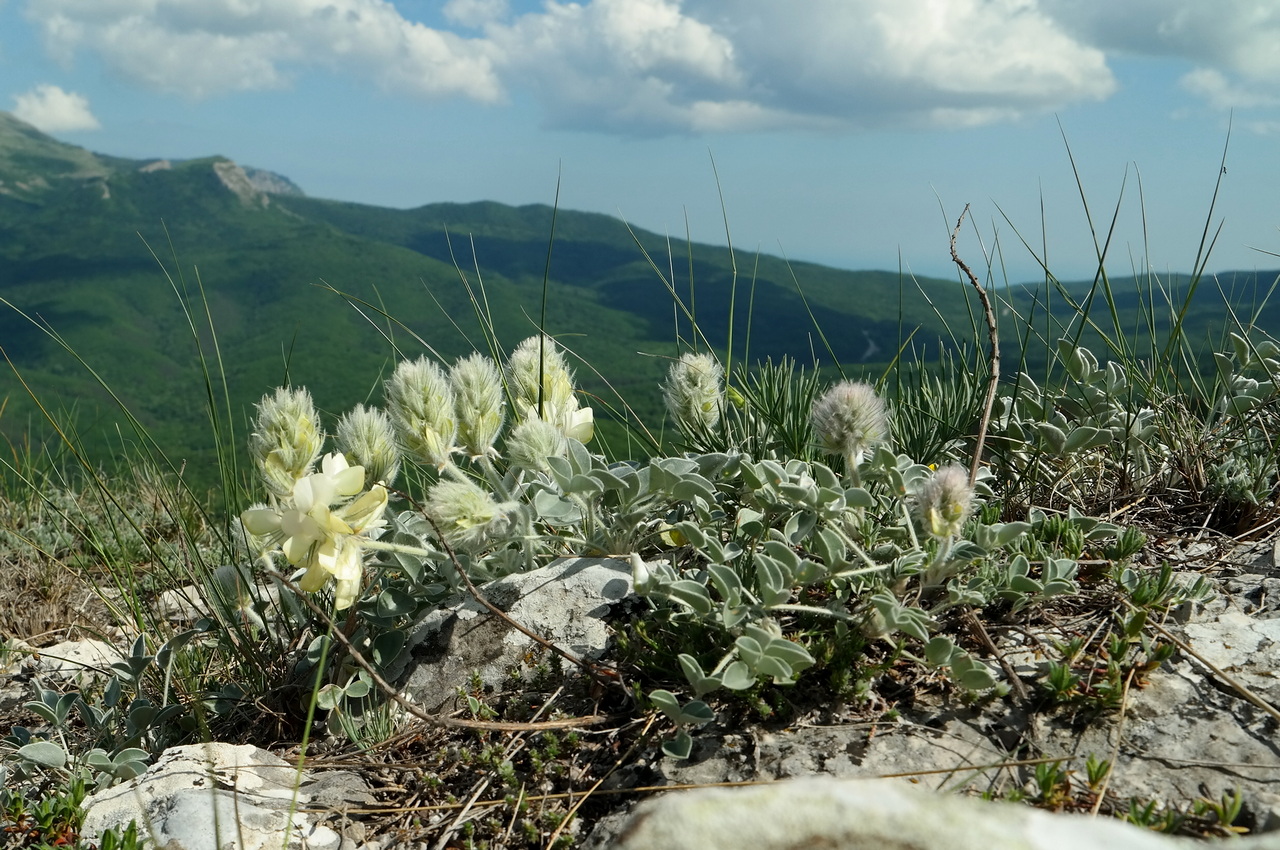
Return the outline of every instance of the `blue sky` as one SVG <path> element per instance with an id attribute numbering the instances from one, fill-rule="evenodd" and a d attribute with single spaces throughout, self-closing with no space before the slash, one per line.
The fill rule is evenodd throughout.
<path id="1" fill-rule="evenodd" d="M 974 214 L 960 251 L 977 268 L 998 243 L 1005 275 L 1018 282 L 1041 274 L 1014 229 L 1039 249 L 1047 237 L 1050 269 L 1066 280 L 1093 275 L 1093 248 L 1063 135 L 1079 169 L 1096 227 L 1105 232 L 1128 174 L 1108 270 L 1186 270 L 1195 258 L 1231 126 L 1227 163 L 1212 226 L 1223 223 L 1210 270 L 1280 268 L 1280 236 L 1280 0 L 582 0 L 578 3 L 479 0 L 0 0 L 0 106 L 61 139 L 106 154 L 135 158 L 184 158 L 217 154 L 287 175 L 311 195 L 403 208 L 439 201 L 553 202 L 559 174 L 561 206 L 616 215 L 647 229 L 718 243 L 725 239 L 713 157 L 735 246 L 850 268 L 897 269 L 950 277 L 948 229 L 967 202 Z"/>

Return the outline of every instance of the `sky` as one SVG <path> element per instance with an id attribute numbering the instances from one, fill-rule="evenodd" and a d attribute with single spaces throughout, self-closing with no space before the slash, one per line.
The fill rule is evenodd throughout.
<path id="1" fill-rule="evenodd" d="M 1041 279 L 1040 256 L 1060 279 L 1092 278 L 1097 262 L 1089 220 L 1102 240 L 1116 220 L 1106 265 L 1110 275 L 1190 270 L 1206 227 L 1220 228 L 1208 270 L 1280 269 L 1280 7 L 1278 0 L 543 0 L 0 0 L 0 107 L 61 140 L 120 157 L 176 159 L 218 155 L 288 176 L 312 196 L 401 208 L 445 201 L 547 203 L 612 215 L 674 239 L 725 244 L 727 227 L 735 247 L 853 269 L 883 269 L 952 277 L 948 234 L 967 203 L 972 214 L 957 246 L 969 265 L 998 282 Z"/>

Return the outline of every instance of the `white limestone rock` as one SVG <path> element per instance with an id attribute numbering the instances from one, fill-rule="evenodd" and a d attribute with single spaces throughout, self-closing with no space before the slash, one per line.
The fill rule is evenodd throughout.
<path id="1" fill-rule="evenodd" d="M 897 781 L 806 778 L 752 787 L 703 789 L 669 793 L 640 804 L 612 841 L 602 845 L 588 840 L 587 845 L 623 850 L 791 850 L 798 848 L 831 848 L 835 850 L 1020 850 L 1190 850 L 1204 845 L 1191 839 L 1174 839 L 1110 818 L 1052 814 L 1028 807 L 927 792 Z M 1231 842 L 1239 850 L 1280 850 L 1280 835 Z"/>
<path id="2" fill-rule="evenodd" d="M 295 810 L 313 802 L 307 786 L 310 776 L 267 751 L 248 745 L 214 743 L 175 747 L 165 751 L 147 771 L 137 778 L 86 797 L 83 839 L 97 843 L 106 829 L 126 827 L 132 821 L 137 821 L 139 835 L 150 838 L 152 846 L 172 850 L 263 850 L 280 847 L 289 850 L 339 850 L 343 837 L 330 828 L 315 822 L 313 816 Z"/>
<path id="3" fill-rule="evenodd" d="M 507 576 L 481 587 L 484 596 L 525 627 L 577 657 L 598 659 L 609 646 L 609 631 L 605 621 L 611 605 L 633 592 L 630 564 L 608 558 L 573 558 L 559 560 L 539 570 Z M 402 689 L 428 711 L 435 711 L 456 695 L 457 687 L 466 686 L 475 671 L 486 685 L 497 686 L 506 681 L 512 669 L 526 675 L 532 670 L 527 655 L 534 642 L 468 596 L 453 606 L 428 615 L 409 637 L 406 671 L 390 671 L 390 679 L 398 679 L 407 672 Z"/>

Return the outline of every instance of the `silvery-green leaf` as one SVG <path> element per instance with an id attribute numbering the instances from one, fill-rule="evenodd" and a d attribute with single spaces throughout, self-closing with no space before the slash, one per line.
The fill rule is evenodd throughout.
<path id="1" fill-rule="evenodd" d="M 706 587 L 694 581 L 685 579 L 673 582 L 662 588 L 662 592 L 672 599 L 704 615 L 710 614 L 713 608 L 712 601 L 707 591 Z"/>
<path id="2" fill-rule="evenodd" d="M 755 562 L 757 581 L 761 604 L 768 606 L 784 603 L 790 599 L 791 587 L 789 580 L 790 576 L 784 574 L 783 569 L 776 559 L 763 555 L 758 555 Z"/>
<path id="3" fill-rule="evenodd" d="M 588 449 L 580 442 L 576 440 L 567 440 L 567 453 L 573 474 L 583 474 L 593 469 L 594 461 Z"/>
<path id="4" fill-rule="evenodd" d="M 113 761 L 117 763 L 124 762 L 140 762 L 144 763 L 150 759 L 150 755 L 147 751 L 135 747 L 122 749 L 111 757 Z"/>
<path id="5" fill-rule="evenodd" d="M 1017 593 L 1030 594 L 1039 592 L 1042 588 L 1041 583 L 1026 576 L 1016 575 L 1011 577 L 1009 584 L 1009 588 Z"/>
<path id="6" fill-rule="evenodd" d="M 539 517 L 553 524 L 577 524 L 582 520 L 583 514 L 579 506 L 551 491 L 544 490 L 536 493 L 533 498 L 533 505 Z"/>
<path id="7" fill-rule="evenodd" d="M 380 634 L 374 639 L 371 653 L 374 663 L 381 667 L 385 667 L 398 658 L 406 641 L 405 631 L 394 629 Z"/>
<path id="8" fill-rule="evenodd" d="M 29 762 L 45 767 L 57 769 L 65 766 L 67 761 L 67 754 L 60 746 L 48 741 L 35 741 L 18 749 L 16 755 Z"/>
<path id="9" fill-rule="evenodd" d="M 1052 453 L 1060 455 L 1064 453 L 1067 438 L 1065 433 L 1054 424 L 1047 422 L 1039 422 L 1036 427 L 1037 432 Z"/>
<path id="10" fill-rule="evenodd" d="M 589 497 L 597 495 L 604 491 L 600 482 L 590 475 L 582 474 L 575 474 L 569 480 L 564 488 L 566 493 L 582 495 Z"/>
<path id="11" fill-rule="evenodd" d="M 989 668 L 979 662 L 974 661 L 969 655 L 963 654 L 953 659 L 951 666 L 953 675 L 959 684 L 969 690 L 974 691 L 986 690 L 995 686 L 997 681 Z"/>
<path id="12" fill-rule="evenodd" d="M 1251 353 L 1248 341 L 1240 335 L 1233 332 L 1228 332 L 1229 339 L 1234 349 L 1237 361 L 1244 367 L 1249 364 L 1251 357 Z M 1222 355 L 1215 354 L 1215 358 Z"/>
<path id="13" fill-rule="evenodd" d="M 773 679 L 775 684 L 793 684 L 793 672 L 790 666 L 784 659 L 770 655 L 766 655 L 760 658 L 756 671 L 758 675 L 767 676 Z"/>
<path id="14" fill-rule="evenodd" d="M 343 692 L 340 686 L 331 683 L 324 686 L 320 689 L 316 696 L 316 706 L 324 710 L 332 710 L 340 701 L 343 695 Z"/>
<path id="15" fill-rule="evenodd" d="M 783 532 L 787 539 L 794 545 L 800 545 L 812 532 L 816 526 L 818 517 L 815 513 L 806 510 L 794 513 L 784 525 Z"/>
<path id="16" fill-rule="evenodd" d="M 702 549 L 707 545 L 708 539 L 707 535 L 701 527 L 693 522 L 685 521 L 681 521 L 674 526 L 675 530 L 682 534 L 688 543 L 696 548 Z"/>
<path id="17" fill-rule="evenodd" d="M 690 725 L 702 725 L 715 720 L 715 712 L 704 702 L 696 699 L 682 705 L 680 723 Z"/>
<path id="18" fill-rule="evenodd" d="M 693 742 L 688 730 L 680 729 L 673 738 L 662 745 L 662 751 L 666 756 L 678 760 L 686 760 L 690 756 Z"/>
<path id="19" fill-rule="evenodd" d="M 741 603 L 743 587 L 741 580 L 735 569 L 721 564 L 709 564 L 707 568 L 711 580 L 722 599 L 729 605 L 737 605 Z"/>
<path id="20" fill-rule="evenodd" d="M 172 660 L 172 654 L 182 649 L 202 632 L 197 629 L 189 629 L 174 636 L 165 642 L 163 646 L 156 652 L 156 662 L 162 668 L 167 668 Z"/>
<path id="21" fill-rule="evenodd" d="M 114 763 L 111 771 L 115 778 L 121 781 L 128 781 L 146 772 L 148 766 L 145 761 L 131 760 L 120 761 L 118 760 Z"/>
<path id="22" fill-rule="evenodd" d="M 793 581 L 800 585 L 808 585 L 826 578 L 832 573 L 826 566 L 810 559 L 803 559 L 793 577 Z"/>
<path id="23" fill-rule="evenodd" d="M 734 641 L 740 659 L 749 667 L 754 670 L 763 656 L 763 650 L 760 643 L 751 637 L 743 634 Z"/>
<path id="24" fill-rule="evenodd" d="M 396 618 L 413 614 L 417 609 L 418 603 L 412 595 L 402 589 L 390 586 L 379 594 L 376 601 L 377 612 L 378 616 L 388 618 Z"/>
<path id="25" fill-rule="evenodd" d="M 814 536 L 810 543 L 814 554 L 818 555 L 829 567 L 837 569 L 844 563 L 846 555 L 846 548 L 844 542 L 836 532 L 827 528 L 821 528 Z"/>
<path id="26" fill-rule="evenodd" d="M 342 690 L 345 695 L 355 699 L 359 699 L 368 695 L 372 689 L 371 684 L 366 680 L 362 678 L 358 678 L 348 683 Z"/>
<path id="27" fill-rule="evenodd" d="M 829 467 L 822 463 L 814 462 L 810 467 L 814 478 L 820 487 L 827 489 L 837 489 L 842 487 L 842 483 L 839 477 Z"/>
<path id="28" fill-rule="evenodd" d="M 925 657 L 929 664 L 939 667 L 948 665 L 956 648 L 954 642 L 948 637 L 939 635 L 930 639 L 925 646 Z"/>
<path id="29" fill-rule="evenodd" d="M 996 547 L 1004 547 L 1015 541 L 1032 530 L 1032 527 L 1030 523 L 1018 521 L 1007 523 L 997 526 L 995 542 Z"/>
<path id="30" fill-rule="evenodd" d="M 669 719 L 676 721 L 680 714 L 680 708 L 678 699 L 671 692 L 664 689 L 657 689 L 650 692 L 648 696 L 650 700 L 658 710 L 662 711 Z"/>
<path id="31" fill-rule="evenodd" d="M 707 676 L 695 658 L 687 653 L 683 653 L 678 656 L 678 660 L 687 679 L 699 698 L 719 687 L 721 683 L 716 676 Z"/>
<path id="32" fill-rule="evenodd" d="M 724 687 L 734 690 L 746 690 L 754 686 L 757 682 L 757 678 L 742 661 L 735 660 L 728 665 L 720 675 L 720 680 Z"/>
<path id="33" fill-rule="evenodd" d="M 716 493 L 711 484 L 700 476 L 689 475 L 678 482 L 671 492 L 674 497 L 682 500 L 691 502 L 700 500 L 713 505 L 716 501 Z"/>
<path id="34" fill-rule="evenodd" d="M 766 655 L 783 661 L 792 669 L 798 672 L 813 665 L 815 661 L 807 649 L 798 643 L 784 638 L 775 638 L 765 649 Z"/>
<path id="35" fill-rule="evenodd" d="M 873 497 L 870 492 L 863 488 L 859 487 L 852 487 L 844 490 L 844 497 L 848 506 L 855 508 L 869 508 L 874 506 L 875 502 Z"/>
<path id="36" fill-rule="evenodd" d="M 603 490 L 608 491 L 621 491 L 625 489 L 627 485 L 622 476 L 615 474 L 612 468 L 608 469 L 601 469 L 597 468 L 591 472 L 591 477 L 597 481 Z"/>
<path id="37" fill-rule="evenodd" d="M 1101 429 L 1082 425 L 1074 429 L 1067 437 L 1060 453 L 1071 454 L 1084 450 L 1104 446 L 1112 441 L 1113 436 L 1109 429 Z"/>

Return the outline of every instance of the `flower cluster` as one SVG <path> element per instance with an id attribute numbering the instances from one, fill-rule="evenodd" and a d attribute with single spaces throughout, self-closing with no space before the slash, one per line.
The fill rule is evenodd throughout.
<path id="1" fill-rule="evenodd" d="M 811 413 L 812 426 L 821 446 L 827 452 L 843 456 L 847 473 L 856 483 L 858 479 L 857 467 L 864 452 L 889 438 L 889 424 L 885 405 L 870 385 L 861 382 L 843 381 L 834 386 L 814 402 Z"/>
<path id="2" fill-rule="evenodd" d="M 256 426 L 250 437 L 250 453 L 267 490 L 273 495 L 283 497 L 291 492 L 294 482 L 308 473 L 319 456 L 324 437 L 309 393 L 304 389 L 279 388 L 273 396 L 264 397 L 259 405 Z"/>
<path id="3" fill-rule="evenodd" d="M 321 589 L 331 577 L 335 581 L 335 608 L 340 610 L 350 607 L 358 596 L 362 575 L 362 537 L 382 527 L 382 515 L 388 503 L 388 491 L 380 483 L 355 498 L 363 490 L 365 473 L 361 466 L 349 466 L 343 454 L 331 453 L 323 459 L 320 471 L 307 474 L 295 481 L 290 495 L 273 507 L 250 508 L 241 517 L 245 529 L 271 548 L 279 548 L 289 563 L 305 571 L 299 582 L 299 588 L 310 593 Z"/>
<path id="4" fill-rule="evenodd" d="M 594 433 L 593 410 L 588 407 L 580 407 L 574 391 L 574 378 L 556 342 L 548 336 L 535 336 L 522 341 L 509 357 L 506 373 L 518 422 L 540 419 L 556 426 L 564 436 L 586 443 L 590 441 Z"/>
<path id="5" fill-rule="evenodd" d="M 917 494 L 915 505 L 918 520 L 925 532 L 936 539 L 941 540 L 958 537 L 971 511 L 975 492 L 969 481 L 969 474 L 962 467 L 952 464 L 939 469 L 922 484 Z"/>
<path id="6" fill-rule="evenodd" d="M 671 366 L 666 383 L 662 386 L 665 405 L 673 418 L 686 432 L 703 432 L 712 430 L 720 420 L 723 405 L 722 369 L 713 357 L 707 354 L 685 353 Z"/>

